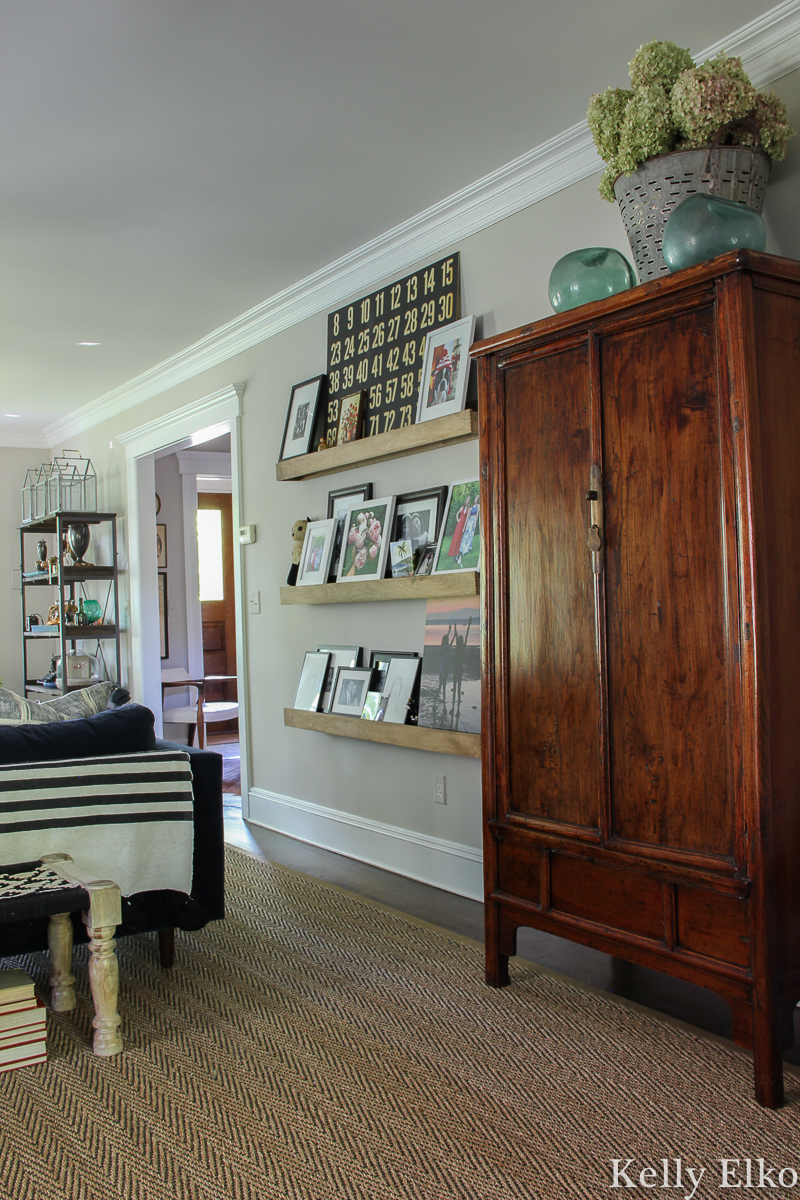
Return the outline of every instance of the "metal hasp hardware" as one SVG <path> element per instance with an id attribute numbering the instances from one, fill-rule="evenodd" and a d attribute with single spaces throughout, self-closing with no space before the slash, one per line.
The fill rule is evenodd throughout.
<path id="1" fill-rule="evenodd" d="M 586 498 L 590 504 L 590 528 L 587 534 L 586 542 L 591 554 L 592 572 L 599 575 L 603 568 L 604 536 L 602 487 L 602 475 L 600 465 L 592 464 L 590 470 L 590 489 L 586 493 Z"/>

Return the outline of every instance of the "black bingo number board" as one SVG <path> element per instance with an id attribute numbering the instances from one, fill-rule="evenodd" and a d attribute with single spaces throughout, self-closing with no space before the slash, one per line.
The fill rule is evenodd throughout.
<path id="1" fill-rule="evenodd" d="M 323 436 L 329 446 L 335 444 L 341 398 L 362 390 L 368 392 L 361 437 L 368 437 L 414 423 L 427 334 L 460 318 L 460 260 L 457 252 L 328 315 L 327 403 Z"/>

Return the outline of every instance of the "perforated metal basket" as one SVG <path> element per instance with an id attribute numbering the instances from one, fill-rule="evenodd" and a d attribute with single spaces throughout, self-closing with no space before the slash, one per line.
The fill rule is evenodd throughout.
<path id="1" fill-rule="evenodd" d="M 640 283 L 668 272 L 662 253 L 662 235 L 668 215 L 683 199 L 694 193 L 711 194 L 743 205 L 761 213 L 769 174 L 770 160 L 761 149 L 738 146 L 715 146 L 708 148 L 678 151 L 648 160 L 629 176 L 620 175 L 615 182 L 614 190 L 631 247 Z"/>

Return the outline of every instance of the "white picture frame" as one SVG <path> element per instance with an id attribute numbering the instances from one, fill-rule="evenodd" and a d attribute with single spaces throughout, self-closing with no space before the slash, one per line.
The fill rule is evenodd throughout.
<path id="1" fill-rule="evenodd" d="M 344 521 L 342 546 L 337 576 L 337 583 L 347 583 L 384 578 L 390 542 L 392 538 L 396 496 L 387 496 L 382 498 L 359 502 L 349 507 Z"/>
<path id="2" fill-rule="evenodd" d="M 293 386 L 290 398 L 280 455 L 280 462 L 285 460 L 309 453 L 314 432 L 319 401 L 326 377 L 322 375 Z"/>
<path id="3" fill-rule="evenodd" d="M 372 673 L 371 668 L 354 668 L 342 667 L 337 670 L 329 712 L 333 714 L 351 716 L 360 719 L 369 689 Z"/>
<path id="4" fill-rule="evenodd" d="M 386 700 L 384 722 L 406 724 L 411 711 L 411 701 L 413 701 L 419 675 L 421 659 L 417 657 L 392 657 L 384 681 L 382 692 Z"/>
<path id="5" fill-rule="evenodd" d="M 469 350 L 474 337 L 475 315 L 470 315 L 428 334 L 417 402 L 416 423 L 435 419 L 462 411 L 465 405 L 470 367 Z"/>
<path id="6" fill-rule="evenodd" d="M 308 651 L 305 655 L 294 703 L 294 708 L 314 712 L 319 711 L 323 687 L 330 658 L 330 653 Z"/>
<path id="7" fill-rule="evenodd" d="M 306 586 L 327 583 L 337 524 L 335 518 L 309 522 L 305 534 L 296 584 L 298 586 Z"/>
<path id="8" fill-rule="evenodd" d="M 439 574 L 480 570 L 480 491 L 478 478 L 454 481 L 449 487 L 447 503 L 440 531 L 432 574 Z"/>

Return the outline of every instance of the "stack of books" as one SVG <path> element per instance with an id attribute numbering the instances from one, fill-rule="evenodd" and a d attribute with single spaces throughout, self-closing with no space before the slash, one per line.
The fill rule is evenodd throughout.
<path id="1" fill-rule="evenodd" d="M 0 1073 L 41 1062 L 46 1059 L 46 1010 L 44 1004 L 34 996 L 34 982 L 20 969 L 0 971 Z"/>

